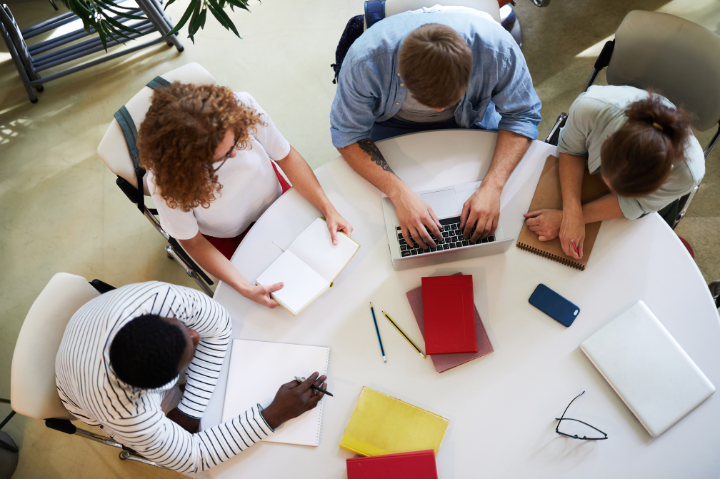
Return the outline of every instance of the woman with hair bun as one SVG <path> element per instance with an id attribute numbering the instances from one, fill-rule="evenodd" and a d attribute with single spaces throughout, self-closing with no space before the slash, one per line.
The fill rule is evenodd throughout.
<path id="1" fill-rule="evenodd" d="M 558 145 L 559 159 L 559 172 L 563 201 L 562 210 L 543 209 L 525 214 L 529 228 L 536 233 L 541 241 L 547 241 L 559 236 L 565 254 L 574 258 L 582 258 L 586 224 L 609 219 L 623 217 L 633 220 L 654 212 L 676 211 L 676 200 L 692 191 L 701 180 L 705 171 L 703 150 L 691 131 L 689 115 L 658 94 L 628 86 L 593 86 L 577 98 L 570 109 L 566 125 L 560 133 Z M 583 174 L 586 168 L 593 174 L 600 174 L 609 190 L 608 194 L 582 206 L 580 201 Z M 574 250 L 573 241 L 577 247 L 579 254 Z"/>
<path id="2" fill-rule="evenodd" d="M 273 162 L 279 166 L 299 193 L 320 210 L 326 220 L 334 244 L 340 231 L 350 235 L 353 228 L 335 209 L 324 193 L 313 172 L 300 154 L 286 140 L 269 117 L 249 93 L 236 93 L 222 86 L 182 84 L 175 82 L 168 86 L 154 91 L 151 105 L 139 130 L 138 141 L 141 163 L 147 170 L 148 188 L 157 208 L 162 227 L 179 242 L 203 269 L 231 286 L 244 296 L 270 308 L 278 306 L 269 294 L 282 288 L 282 282 L 269 286 L 252 285 L 232 264 L 230 259 L 251 226 L 274 201 L 290 187 Z"/>

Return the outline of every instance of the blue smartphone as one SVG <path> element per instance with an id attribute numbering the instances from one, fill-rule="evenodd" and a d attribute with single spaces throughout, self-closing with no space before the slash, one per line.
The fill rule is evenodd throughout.
<path id="1" fill-rule="evenodd" d="M 537 308 L 563 325 L 567 327 L 571 326 L 574 321 L 580 312 L 580 308 L 549 288 L 543 284 L 539 284 L 534 291 L 529 299 L 529 303 Z"/>

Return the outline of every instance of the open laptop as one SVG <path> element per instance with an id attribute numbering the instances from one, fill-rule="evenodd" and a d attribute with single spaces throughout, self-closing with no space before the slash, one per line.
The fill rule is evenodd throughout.
<path id="1" fill-rule="evenodd" d="M 394 205 L 388 197 L 382 198 L 382 204 L 393 269 L 400 270 L 443 263 L 507 252 L 516 238 L 505 238 L 499 225 L 493 235 L 473 243 L 462 238 L 462 232 L 459 228 L 462 206 L 479 187 L 481 182 L 478 181 L 441 189 L 416 192 L 433 210 L 442 224 L 443 242 L 436 241 L 437 247 L 424 250 L 415 244 L 408 244 L 403 237 Z"/>

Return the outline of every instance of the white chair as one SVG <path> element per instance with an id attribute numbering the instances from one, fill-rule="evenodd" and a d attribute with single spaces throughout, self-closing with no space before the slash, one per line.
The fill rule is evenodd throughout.
<path id="1" fill-rule="evenodd" d="M 192 277 L 204 292 L 210 296 L 214 293 L 208 286 L 214 284 L 212 279 L 197 265 L 176 240 L 163 230 L 156 216 L 158 211 L 145 206 L 145 197 L 149 195 L 145 177 L 145 170 L 134 163 L 124 134 L 117 120 L 113 119 L 97 150 L 99 155 L 108 167 L 117 177 L 116 184 L 167 241 L 166 251 L 168 255 L 182 265 L 188 276 Z M 165 74 L 161 77 L 169 82 L 176 81 L 199 85 L 217 85 L 215 78 L 197 63 L 190 63 Z M 125 107 L 137 128 L 142 122 L 150 106 L 153 89 L 147 86 L 126 103 Z M 142 182 L 142 192 L 138 187 Z"/>
<path id="2" fill-rule="evenodd" d="M 82 277 L 66 273 L 56 273 L 34 302 L 23 323 L 14 351 L 11 369 L 11 403 L 13 411 L 19 414 L 36 419 L 45 420 L 46 426 L 64 433 L 75 435 L 121 449 L 120 458 L 161 467 L 115 442 L 111 438 L 78 428 L 70 422 L 77 419 L 64 408 L 57 391 L 55 376 L 55 360 L 66 326 L 76 311 L 89 301 L 114 288 L 98 280 L 94 280 L 90 283 Z"/>
<path id="3" fill-rule="evenodd" d="M 615 34 L 615 39 L 606 43 L 583 90 L 584 93 L 593 83 L 599 71 L 607 66 L 607 81 L 609 85 L 628 85 L 643 89 L 652 89 L 663 95 L 676 105 L 683 108 L 694 116 L 692 127 L 700 131 L 706 131 L 718 124 L 718 130 L 705 149 L 704 154 L 706 159 L 720 139 L 720 36 L 699 25 L 669 14 L 635 10 L 627 14 Z M 699 186 L 695 190 L 679 200 L 677 213 L 669 223 L 674 229 L 684 216 Z M 546 138 L 546 142 L 557 143 L 559 132 L 568 117 L 562 113 Z"/>

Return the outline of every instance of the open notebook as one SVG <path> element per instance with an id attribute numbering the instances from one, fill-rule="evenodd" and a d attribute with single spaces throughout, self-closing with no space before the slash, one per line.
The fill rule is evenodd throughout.
<path id="1" fill-rule="evenodd" d="M 537 234 L 531 231 L 525 221 L 518 238 L 517 247 L 568 266 L 584 271 L 600 228 L 601 222 L 592 223 L 585 226 L 585 237 L 583 245 L 583 257 L 578 260 L 564 254 L 559 237 L 549 241 L 540 241 Z M 562 209 L 562 195 L 559 174 L 558 157 L 549 156 L 546 161 L 531 203 L 528 212 L 543 209 Z M 609 192 L 600 174 L 591 175 L 586 171 L 583 178 L 582 184 L 581 203 L 583 204 L 596 200 Z"/>
<path id="2" fill-rule="evenodd" d="M 271 294 L 272 298 L 295 316 L 330 287 L 335 279 L 355 255 L 360 245 L 343 233 L 337 235 L 337 245 L 333 245 L 325 220 L 318 218 L 296 238 L 283 254 L 255 280 L 258 285 L 270 285 L 280 282 L 284 282 L 284 288 Z"/>
<path id="3" fill-rule="evenodd" d="M 328 347 L 289 344 L 237 339 L 233 340 L 228 377 L 222 416 L 222 420 L 225 421 L 259 403 L 264 409 L 272 402 L 280 386 L 292 380 L 295 376 L 308 377 L 315 371 L 327 375 L 330 351 Z M 270 442 L 315 446 L 319 446 L 322 423 L 323 408 L 326 398 L 323 398 L 315 408 L 285 423 L 272 435 L 263 441 Z"/>

